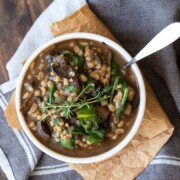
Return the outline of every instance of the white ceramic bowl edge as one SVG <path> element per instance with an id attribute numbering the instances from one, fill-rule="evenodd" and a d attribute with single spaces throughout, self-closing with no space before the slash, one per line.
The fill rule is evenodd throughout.
<path id="1" fill-rule="evenodd" d="M 99 35 L 88 33 L 72 33 L 70 34 L 66 34 L 55 38 L 51 40 L 44 44 L 32 53 L 32 54 L 28 59 L 25 64 L 20 74 L 17 85 L 16 92 L 16 108 L 19 120 L 22 127 L 25 132 L 31 141 L 41 150 L 47 154 L 55 158 L 66 162 L 75 163 L 90 163 L 102 161 L 114 155 L 124 148 L 132 139 L 136 133 L 142 121 L 145 109 L 146 100 L 146 96 L 144 82 L 140 71 L 137 65 L 135 63 L 131 66 L 136 76 L 138 82 L 139 88 L 140 99 L 139 103 L 139 107 L 136 119 L 134 124 L 130 131 L 124 139 L 116 146 L 110 150 L 102 154 L 96 156 L 88 157 L 84 157 L 80 158 L 76 157 L 70 157 L 63 155 L 60 154 L 50 149 L 44 145 L 38 140 L 37 139 L 30 130 L 21 112 L 20 113 L 21 99 L 21 89 L 24 77 L 28 68 L 30 64 L 39 54 L 41 52 L 49 46 L 66 40 L 75 39 L 88 39 L 106 43 L 108 45 L 118 51 L 126 61 L 130 61 L 132 57 L 128 54 L 126 50 L 124 50 L 121 46 L 109 39 Z"/>

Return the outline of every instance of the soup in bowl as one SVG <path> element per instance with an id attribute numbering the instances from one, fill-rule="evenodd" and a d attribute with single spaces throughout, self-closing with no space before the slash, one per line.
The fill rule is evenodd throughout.
<path id="1" fill-rule="evenodd" d="M 143 117 L 145 106 L 145 95 L 144 84 L 141 73 L 135 64 L 130 68 L 125 71 L 122 68 L 125 63 L 131 59 L 130 55 L 120 46 L 114 42 L 104 37 L 98 35 L 87 33 L 73 33 L 60 36 L 48 42 L 35 51 L 26 62 L 22 70 L 18 83 L 16 94 L 16 106 L 19 119 L 24 130 L 33 143 L 43 151 L 53 157 L 67 162 L 76 163 L 88 163 L 101 161 L 110 157 L 118 152 L 129 143 L 137 131 L 139 127 Z"/>

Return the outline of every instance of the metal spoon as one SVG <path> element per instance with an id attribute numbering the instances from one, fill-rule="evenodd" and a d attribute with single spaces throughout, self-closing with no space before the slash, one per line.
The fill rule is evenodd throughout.
<path id="1" fill-rule="evenodd" d="M 172 43 L 180 37 L 180 23 L 178 22 L 177 22 L 169 25 L 165 28 L 152 39 L 139 53 L 126 64 L 123 66 L 125 69 L 134 63 L 155 52 L 160 50 Z"/>

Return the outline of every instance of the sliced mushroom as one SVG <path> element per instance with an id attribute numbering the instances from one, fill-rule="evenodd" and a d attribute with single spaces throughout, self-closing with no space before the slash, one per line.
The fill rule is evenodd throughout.
<path id="1" fill-rule="evenodd" d="M 106 119 L 110 111 L 109 110 L 107 106 L 97 105 L 96 108 L 96 113 L 98 116 L 99 117 L 104 119 L 105 117 Z"/>
<path id="2" fill-rule="evenodd" d="M 102 125 L 103 128 L 107 131 L 109 131 L 110 127 L 111 113 L 110 113 L 106 116 L 108 117 L 103 118 Z"/>
<path id="3" fill-rule="evenodd" d="M 109 130 L 109 125 L 111 117 L 111 114 L 108 108 L 106 107 L 108 106 L 97 105 L 96 108 L 96 112 L 97 116 L 103 119 L 102 123 L 102 127 L 107 131 Z"/>
<path id="4" fill-rule="evenodd" d="M 110 122 L 109 127 L 110 125 L 111 131 L 113 131 L 113 133 L 116 128 L 114 122 Z"/>
<path id="5" fill-rule="evenodd" d="M 51 66 L 53 70 L 57 75 L 68 78 L 70 73 L 72 70 L 71 66 L 68 65 L 67 61 L 68 61 L 66 57 L 63 55 L 59 55 L 61 56 L 54 57 L 53 62 L 52 61 Z"/>
<path id="6" fill-rule="evenodd" d="M 133 109 L 137 108 L 137 107 L 139 103 L 139 98 L 135 96 L 134 96 L 132 100 L 131 99 L 131 104 Z"/>
<path id="7" fill-rule="evenodd" d="M 37 125 L 39 134 L 45 137 L 50 137 L 51 133 L 51 132 L 47 123 L 45 122 L 41 122 L 37 123 Z"/>

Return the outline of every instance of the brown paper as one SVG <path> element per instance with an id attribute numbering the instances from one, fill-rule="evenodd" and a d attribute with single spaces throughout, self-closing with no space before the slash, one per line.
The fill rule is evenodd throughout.
<path id="1" fill-rule="evenodd" d="M 103 162 L 90 164 L 68 164 L 72 167 L 78 171 L 86 180 L 95 179 L 99 180 L 112 179 L 134 179 L 150 162 L 155 156 L 170 137 L 174 129 L 170 123 L 166 114 L 162 109 L 153 92 L 147 81 L 145 80 L 146 89 L 147 95 L 147 99 L 146 108 L 143 120 L 141 125 L 137 133 L 131 142 L 121 151 L 115 156 Z M 107 37 L 117 42 L 117 41 L 108 29 L 104 25 L 91 11 L 87 5 L 84 5 L 81 9 L 70 16 L 61 21 L 52 24 L 51 27 L 52 33 L 57 36 L 67 33 L 76 32 L 89 32 L 99 34 Z M 21 129 L 16 113 L 15 106 L 14 93 L 8 105 L 5 113 L 9 123 L 11 126 L 16 128 Z"/>

